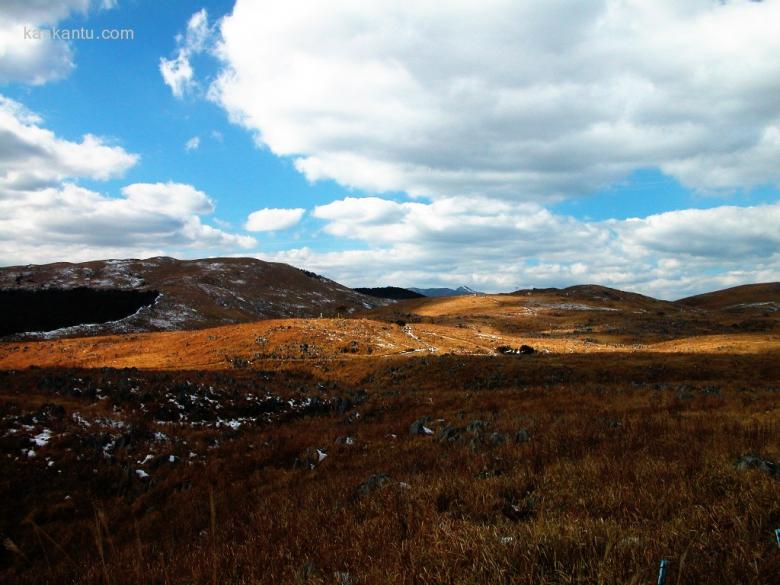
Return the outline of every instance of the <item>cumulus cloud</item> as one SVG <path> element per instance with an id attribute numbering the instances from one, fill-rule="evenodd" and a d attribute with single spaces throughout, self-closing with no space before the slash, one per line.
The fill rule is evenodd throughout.
<path id="1" fill-rule="evenodd" d="M 279 208 L 265 208 L 253 212 L 249 215 L 245 225 L 246 230 L 252 232 L 262 232 L 275 231 L 287 229 L 299 223 L 306 211 L 301 208 L 293 208 L 289 209 Z"/>
<path id="2" fill-rule="evenodd" d="M 176 37 L 177 46 L 176 55 L 173 59 L 160 58 L 159 69 L 164 81 L 170 88 L 175 97 L 180 98 L 191 92 L 198 86 L 191 63 L 191 58 L 207 49 L 210 38 L 213 34 L 213 30 L 208 21 L 208 15 L 206 9 L 201 9 L 190 17 L 184 34 Z"/>
<path id="3" fill-rule="evenodd" d="M 23 190 L 56 184 L 66 179 L 81 177 L 103 180 L 118 177 L 139 160 L 138 156 L 127 152 L 120 147 L 107 144 L 105 140 L 87 133 L 79 143 L 57 138 L 54 133 L 42 127 L 40 117 L 29 111 L 20 103 L 0 95 L 0 188 L 6 191 Z"/>
<path id="4" fill-rule="evenodd" d="M 16 102 L 0 96 L 0 264 L 92 259 L 110 256 L 137 256 L 176 252 L 226 250 L 256 246 L 255 238 L 232 234 L 204 224 L 202 217 L 214 212 L 214 203 L 206 194 L 187 184 L 173 183 L 134 183 L 121 188 L 122 197 L 114 197 L 79 186 L 73 181 L 84 178 L 100 180 L 119 177 L 138 161 L 138 157 L 117 146 L 109 146 L 101 139 L 88 135 L 79 142 L 64 140 L 43 127 L 41 118 Z"/>
<path id="5" fill-rule="evenodd" d="M 645 0 L 556 0 L 548 2 L 505 0 L 448 3 L 445 10 L 436 0 L 421 0 L 415 3 L 334 1 L 315 5 L 303 0 L 237 1 L 232 14 L 221 21 L 217 53 L 224 67 L 209 95 L 275 154 L 294 158 L 296 167 L 311 180 L 329 179 L 374 192 L 397 191 L 437 198 L 470 195 L 519 200 L 548 200 L 585 193 L 622 179 L 635 169 L 657 167 L 696 190 L 735 190 L 780 183 L 780 100 L 780 38 L 775 25 L 780 19 L 780 1 Z"/>
<path id="6" fill-rule="evenodd" d="M 628 243 L 658 252 L 714 259 L 740 259 L 744 261 L 768 257 L 780 250 L 780 203 L 747 207 L 723 206 L 711 209 L 697 209 L 679 210 L 653 215 L 643 219 L 631 219 L 618 225 L 623 239 Z"/>
<path id="7" fill-rule="evenodd" d="M 724 206 L 705 210 L 685 210 L 626 220 L 585 221 L 554 213 L 537 204 L 480 198 L 441 198 L 429 203 L 399 202 L 372 197 L 351 197 L 316 207 L 311 215 L 324 221 L 324 231 L 336 237 L 353 239 L 362 245 L 357 248 L 325 253 L 305 247 L 260 256 L 267 259 L 293 263 L 325 274 L 349 285 L 450 286 L 467 285 L 494 293 L 527 287 L 560 286 L 590 282 L 671 298 L 743 283 L 780 279 L 780 203 L 753 207 Z"/>
<path id="8" fill-rule="evenodd" d="M 116 0 L 4 0 L 0 5 L 0 83 L 18 82 L 38 85 L 64 77 L 74 68 L 73 52 L 69 43 L 62 40 L 46 38 L 33 39 L 25 37 L 25 30 L 54 26 L 74 14 L 83 14 L 92 8 L 109 9 L 116 7 Z"/>

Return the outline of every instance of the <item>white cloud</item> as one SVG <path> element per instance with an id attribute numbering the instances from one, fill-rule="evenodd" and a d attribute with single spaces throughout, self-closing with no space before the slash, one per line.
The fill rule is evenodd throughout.
<path id="1" fill-rule="evenodd" d="M 375 192 L 396 191 L 435 197 L 478 195 L 520 200 L 547 200 L 588 192 L 616 181 L 639 168 L 657 167 L 695 189 L 745 189 L 764 184 L 780 184 L 780 68 L 779 1 L 653 0 L 548 1 L 491 0 L 442 4 L 435 0 L 420 0 L 414 3 L 333 1 L 326 3 L 237 0 L 233 13 L 220 22 L 221 40 L 216 49 L 224 68 L 208 94 L 277 155 L 294 157 L 297 168 L 312 180 L 329 179 Z"/>
<path id="2" fill-rule="evenodd" d="M 780 202 L 772 204 L 749 207 L 723 206 L 711 209 L 693 209 L 673 211 L 649 216 L 643 219 L 630 219 L 619 226 L 622 236 L 627 242 L 657 252 L 720 259 L 738 259 L 743 261 L 768 257 L 780 250 Z"/>
<path id="3" fill-rule="evenodd" d="M 187 152 L 197 150 L 200 146 L 200 139 L 197 135 L 189 139 L 185 144 L 185 149 Z"/>
<path id="4" fill-rule="evenodd" d="M 253 212 L 249 215 L 245 227 L 246 230 L 252 232 L 262 232 L 283 230 L 291 227 L 299 223 L 305 213 L 305 209 L 299 208 L 284 209 L 282 208 L 265 208 Z"/>
<path id="5" fill-rule="evenodd" d="M 192 66 L 190 61 L 191 57 L 205 51 L 208 47 L 209 40 L 213 33 L 213 29 L 208 22 L 208 15 L 205 8 L 191 15 L 184 35 L 178 35 L 176 39 L 177 45 L 176 57 L 172 59 L 160 58 L 159 69 L 164 81 L 170 88 L 175 97 L 180 98 L 189 93 L 193 92 L 197 85 Z"/>
<path id="6" fill-rule="evenodd" d="M 119 146 L 110 146 L 101 138 L 88 134 L 79 142 L 66 141 L 56 137 L 53 132 L 41 127 L 41 119 L 21 104 L 0 95 L 0 190 L 22 190 L 55 184 L 70 178 L 83 177 L 102 180 L 121 176 L 126 170 L 137 163 L 139 156 L 127 152 Z"/>
<path id="7" fill-rule="evenodd" d="M 121 188 L 122 197 L 112 197 L 77 185 L 72 181 L 84 178 L 100 180 L 119 177 L 139 159 L 118 146 L 109 146 L 101 139 L 88 135 L 79 142 L 63 140 L 42 126 L 43 121 L 19 103 L 0 96 L 0 264 L 92 259 L 113 256 L 146 256 L 165 252 L 183 255 L 254 247 L 257 243 L 253 237 L 232 234 L 203 223 L 203 217 L 214 212 L 214 203 L 207 195 L 190 185 L 177 183 L 134 183 Z"/>
<path id="8" fill-rule="evenodd" d="M 67 76 L 74 67 L 73 52 L 70 44 L 62 40 L 46 38 L 33 39 L 31 30 L 56 26 L 71 15 L 87 13 L 91 9 L 111 9 L 117 6 L 116 0 L 4 0 L 0 5 L 0 83 L 18 82 L 38 85 Z"/>
<path id="9" fill-rule="evenodd" d="M 447 286 L 469 285 L 478 289 L 495 292 L 527 287 L 560 286 L 590 282 L 671 298 L 737 284 L 780 279 L 780 203 L 753 207 L 724 206 L 705 210 L 684 210 L 622 221 L 588 222 L 552 213 L 539 205 L 481 198 L 441 198 L 430 203 L 398 202 L 371 197 L 344 199 L 314 208 L 313 216 L 325 221 L 325 233 L 358 241 L 363 248 L 322 253 L 305 247 L 260 256 L 266 259 L 291 263 L 323 273 L 348 285 Z"/>

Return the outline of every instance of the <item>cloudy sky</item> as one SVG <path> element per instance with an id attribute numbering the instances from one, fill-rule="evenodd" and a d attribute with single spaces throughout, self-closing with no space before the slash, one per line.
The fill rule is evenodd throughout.
<path id="1" fill-rule="evenodd" d="M 467 286 L 491 292 L 589 282 L 670 298 L 750 282 L 780 279 L 780 0 L 482 0 L 478 1 L 242 0 L 4 0 L 0 5 L 0 265 L 164 255 L 188 258 L 237 254 L 291 263 L 353 286 Z"/>

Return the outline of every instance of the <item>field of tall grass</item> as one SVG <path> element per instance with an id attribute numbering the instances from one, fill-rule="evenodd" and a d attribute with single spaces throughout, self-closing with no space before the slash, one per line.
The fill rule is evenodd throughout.
<path id="1" fill-rule="evenodd" d="M 780 479 L 768 468 L 736 465 L 748 453 L 768 463 L 780 460 L 780 362 L 777 355 L 629 355 L 593 354 L 576 356 L 418 357 L 288 365 L 284 367 L 215 372 L 35 369 L 1 373 L 3 417 L 0 446 L 0 528 L 5 545 L 0 555 L 0 583 L 217 583 L 456 584 L 479 583 L 558 584 L 570 583 L 655 584 L 661 559 L 668 560 L 667 584 L 780 584 L 780 550 L 773 531 L 780 526 Z M 273 392 L 282 399 L 273 418 L 246 420 L 236 428 L 201 420 L 199 424 L 158 421 L 160 408 L 185 385 L 191 395 L 209 387 L 216 412 L 226 412 L 249 393 Z M 26 424 L 35 434 L 42 423 L 51 427 L 54 437 L 31 458 L 18 456 Z M 318 396 L 325 407 L 284 416 L 284 400 Z M 103 445 L 130 428 L 133 436 L 107 455 Z M 47 420 L 54 404 L 65 411 Z M 92 423 L 74 424 L 74 413 Z M 106 419 L 123 421 L 119 431 Z"/>

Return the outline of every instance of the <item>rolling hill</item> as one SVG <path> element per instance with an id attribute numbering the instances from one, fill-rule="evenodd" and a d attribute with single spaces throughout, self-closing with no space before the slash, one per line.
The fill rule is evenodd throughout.
<path id="1" fill-rule="evenodd" d="M 707 293 L 689 297 L 676 301 L 676 304 L 700 309 L 724 311 L 735 313 L 747 312 L 766 313 L 775 313 L 780 311 L 780 283 L 765 283 L 744 285 Z"/>
<path id="2" fill-rule="evenodd" d="M 272 263 L 250 258 L 219 258 L 196 260 L 177 260 L 166 256 L 146 259 L 106 260 L 76 264 L 61 263 L 0 268 L 0 295 L 8 312 L 20 311 L 35 314 L 39 306 L 47 305 L 50 314 L 52 304 L 59 308 L 47 323 L 47 331 L 57 330 L 42 336 L 78 335 L 190 329 L 273 318 L 347 315 L 360 310 L 370 309 L 389 302 L 361 294 L 321 276 L 280 263 Z M 106 322 L 102 311 L 96 309 L 117 301 L 111 291 L 134 291 L 145 293 L 144 300 L 128 308 L 124 315 L 113 315 L 113 320 Z M 103 292 L 100 304 L 82 294 L 85 300 L 76 300 L 78 288 Z M 29 327 L 23 322 L 5 334 L 35 331 L 39 321 L 31 321 Z"/>
<path id="3" fill-rule="evenodd" d="M 384 286 L 386 287 L 357 288 L 353 289 L 359 293 L 378 298 L 394 300 L 399 300 L 419 298 L 423 298 L 425 295 L 403 288 L 391 286 Z"/>

